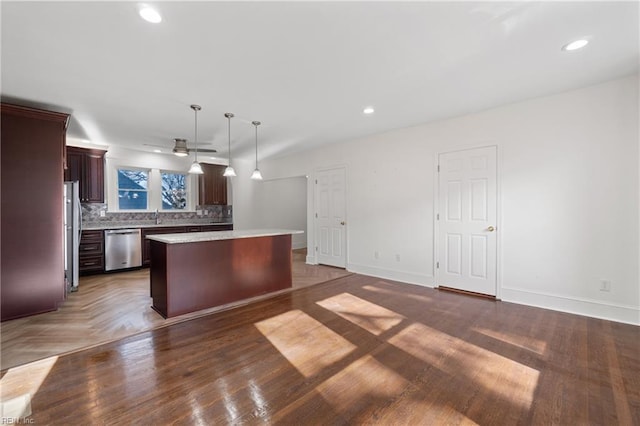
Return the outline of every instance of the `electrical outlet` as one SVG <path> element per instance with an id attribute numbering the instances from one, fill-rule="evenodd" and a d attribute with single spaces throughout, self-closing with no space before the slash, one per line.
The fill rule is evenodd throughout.
<path id="1" fill-rule="evenodd" d="M 100 210 L 100 217 L 105 217 L 106 215 L 106 211 L 104 210 Z"/>
<path id="2" fill-rule="evenodd" d="M 198 210 L 197 208 L 196 213 L 198 216 L 202 216 L 203 215 L 203 211 L 202 210 Z"/>
<path id="3" fill-rule="evenodd" d="M 600 288 L 599 290 L 603 292 L 610 292 L 611 290 L 611 282 L 608 280 L 604 280 L 604 279 L 600 281 Z"/>

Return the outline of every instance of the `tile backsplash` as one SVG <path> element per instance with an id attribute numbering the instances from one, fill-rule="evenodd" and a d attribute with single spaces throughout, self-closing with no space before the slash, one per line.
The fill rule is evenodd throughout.
<path id="1" fill-rule="evenodd" d="M 103 203 L 82 203 L 83 222 L 115 222 L 138 221 L 144 221 L 155 220 L 155 212 L 107 212 L 107 204 Z M 205 219 L 223 222 L 232 222 L 232 205 L 203 205 L 197 206 L 196 210 L 202 210 L 203 215 L 199 216 L 194 212 L 167 212 L 159 211 L 158 214 L 162 221 L 200 220 Z M 100 216 L 100 211 L 105 211 L 105 217 Z"/>

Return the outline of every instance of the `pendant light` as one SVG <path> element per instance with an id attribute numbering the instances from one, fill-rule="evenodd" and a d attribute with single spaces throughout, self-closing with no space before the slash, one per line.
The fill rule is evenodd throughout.
<path id="1" fill-rule="evenodd" d="M 256 154 L 256 167 L 251 176 L 251 179 L 256 180 L 262 180 L 263 178 L 260 171 L 258 167 L 258 134 L 257 136 L 258 130 L 258 126 L 262 123 L 258 121 L 252 121 L 252 123 L 255 127 Z"/>
<path id="2" fill-rule="evenodd" d="M 201 106 L 197 105 L 190 105 L 191 109 L 193 109 L 195 113 L 195 159 L 190 168 L 188 173 L 193 174 L 204 174 L 201 166 L 198 162 L 198 157 L 197 159 L 198 151 L 198 136 L 197 117 L 197 113 L 201 110 Z"/>
<path id="3" fill-rule="evenodd" d="M 235 171 L 231 165 L 231 145 L 230 126 L 230 122 L 234 115 L 233 113 L 225 113 L 224 115 L 228 120 L 228 165 L 223 174 L 223 176 L 228 177 L 232 177 L 236 176 L 236 172 Z"/>

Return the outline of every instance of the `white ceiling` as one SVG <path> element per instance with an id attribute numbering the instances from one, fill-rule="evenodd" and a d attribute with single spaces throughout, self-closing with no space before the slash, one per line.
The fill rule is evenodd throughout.
<path id="1" fill-rule="evenodd" d="M 253 119 L 264 122 L 259 128 L 260 158 L 275 156 L 467 113 L 584 86 L 637 72 L 639 59 L 639 2 L 274 2 L 155 2 L 164 19 L 160 24 L 148 24 L 137 15 L 138 2 L 17 2 L 1 1 L 2 99 L 73 112 L 68 137 L 150 151 L 148 144 L 170 147 L 175 136 L 194 140 L 194 114 L 189 105 L 199 103 L 199 141 L 211 142 L 224 158 L 227 154 L 227 124 L 223 114 L 232 111 L 232 150 L 234 156 L 253 156 L 254 138 Z M 587 36 L 592 42 L 582 51 L 568 53 L 560 50 L 565 43 Z M 371 105 L 377 111 L 371 115 L 362 114 L 363 107 Z"/>

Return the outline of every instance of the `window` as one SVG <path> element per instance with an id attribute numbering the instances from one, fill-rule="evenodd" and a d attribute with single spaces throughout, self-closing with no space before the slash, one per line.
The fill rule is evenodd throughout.
<path id="1" fill-rule="evenodd" d="M 147 210 L 148 206 L 148 172 L 143 170 L 127 169 L 121 169 L 117 169 L 118 193 L 118 206 L 119 210 Z"/>
<path id="2" fill-rule="evenodd" d="M 187 195 L 186 180 L 187 176 L 185 174 L 168 172 L 161 172 L 162 202 L 162 209 L 167 210 L 185 210 L 187 207 Z"/>
<path id="3" fill-rule="evenodd" d="M 108 205 L 111 212 L 152 212 L 156 210 L 167 212 L 195 212 L 195 202 L 197 202 L 197 194 L 193 196 L 193 187 L 197 192 L 197 176 L 191 175 L 177 168 L 173 170 L 146 167 L 146 164 L 135 164 L 117 163 L 112 159 L 107 159 L 107 173 Z"/>

